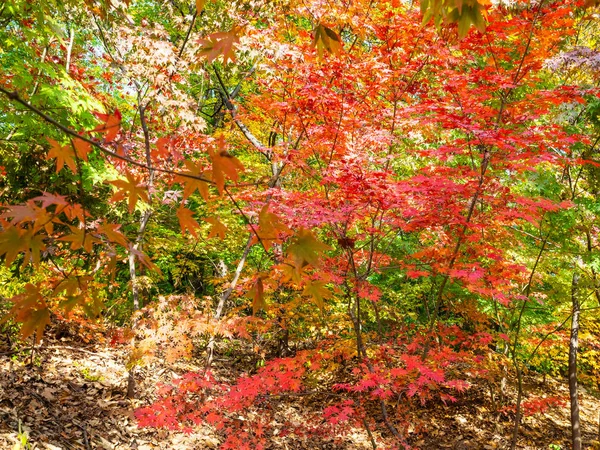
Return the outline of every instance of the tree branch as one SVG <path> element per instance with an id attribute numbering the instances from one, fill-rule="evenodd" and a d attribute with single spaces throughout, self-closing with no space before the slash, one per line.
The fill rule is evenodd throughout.
<path id="1" fill-rule="evenodd" d="M 225 85 L 217 69 L 213 66 L 214 70 L 220 86 L 223 97 L 224 103 L 229 112 L 233 120 L 242 133 L 253 146 L 270 161 L 272 157 L 272 151 L 262 144 L 245 125 L 244 123 L 237 118 L 237 113 L 230 94 L 229 94 Z M 239 93 L 239 85 L 235 88 Z"/>
<path id="2" fill-rule="evenodd" d="M 68 135 L 84 141 L 99 149 L 103 153 L 114 158 L 128 163 L 141 168 L 178 176 L 184 178 L 200 180 L 212 185 L 215 185 L 214 181 L 203 177 L 184 172 L 156 167 L 152 167 L 116 153 L 110 150 L 98 141 L 81 134 L 63 125 L 36 107 L 21 98 L 17 91 L 8 91 L 0 86 L 0 92 L 4 94 L 7 98 L 20 104 L 40 117 L 49 123 L 53 125 Z M 257 182 L 255 183 L 240 183 L 233 185 L 227 185 L 230 187 L 256 186 L 264 183 Z"/>

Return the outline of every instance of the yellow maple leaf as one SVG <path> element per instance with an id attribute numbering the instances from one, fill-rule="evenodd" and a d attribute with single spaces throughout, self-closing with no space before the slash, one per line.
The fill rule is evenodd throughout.
<path id="1" fill-rule="evenodd" d="M 226 237 L 227 227 L 216 218 L 214 217 L 207 217 L 203 219 L 203 220 L 213 225 L 212 226 L 209 232 L 208 239 L 213 238 L 211 237 L 219 236 L 222 241 Z"/>
<path id="2" fill-rule="evenodd" d="M 319 23 L 313 32 L 313 41 L 312 45 L 317 49 L 318 55 L 322 58 L 325 50 L 331 54 L 340 54 L 342 47 L 342 43 L 340 37 L 331 29 Z"/>
<path id="3" fill-rule="evenodd" d="M 112 184 L 118 188 L 111 198 L 111 201 L 119 201 L 127 197 L 128 201 L 129 212 L 131 213 L 135 210 L 135 206 L 139 198 L 148 203 L 149 201 L 145 185 L 141 184 L 139 179 L 129 172 L 127 172 L 126 175 L 127 180 L 116 180 L 108 181 L 108 183 Z"/>

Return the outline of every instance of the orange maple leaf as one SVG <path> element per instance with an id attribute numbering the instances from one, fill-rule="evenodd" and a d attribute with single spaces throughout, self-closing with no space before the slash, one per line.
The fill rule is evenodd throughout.
<path id="1" fill-rule="evenodd" d="M 220 194 L 223 192 L 225 183 L 225 176 L 235 182 L 238 180 L 238 171 L 244 171 L 244 166 L 240 161 L 225 150 L 224 136 L 220 136 L 218 143 L 218 147 L 216 150 L 212 149 L 209 150 L 209 155 L 213 163 L 212 174 L 212 178 Z"/>
<path id="2" fill-rule="evenodd" d="M 25 254 L 22 266 L 24 266 L 28 263 L 30 259 L 34 265 L 39 265 L 41 260 L 40 253 L 47 248 L 44 242 L 44 236 L 35 234 L 35 229 L 29 229 L 21 236 L 22 244 L 25 248 L 24 252 Z"/>
<path id="3" fill-rule="evenodd" d="M 247 296 L 253 299 L 252 307 L 253 309 L 253 315 L 257 315 L 255 314 L 262 309 L 266 309 L 267 306 L 264 297 L 264 287 L 263 282 L 261 277 L 259 276 L 255 281 L 249 292 L 248 290 Z"/>
<path id="4" fill-rule="evenodd" d="M 9 267 L 19 254 L 20 253 L 26 250 L 26 244 L 22 238 L 24 232 L 18 228 L 9 224 L 6 222 L 2 221 L 1 226 L 2 231 L 0 234 L 0 256 L 4 255 L 6 267 Z"/>
<path id="5" fill-rule="evenodd" d="M 223 55 L 223 61 L 225 64 L 229 61 L 235 61 L 235 56 L 234 45 L 238 43 L 240 38 L 236 33 L 235 29 L 229 32 L 219 32 L 211 34 L 197 41 L 200 47 L 198 54 L 207 58 L 207 62 L 210 63 L 220 56 Z"/>
<path id="6" fill-rule="evenodd" d="M 96 114 L 101 120 L 106 120 L 103 124 L 97 126 L 93 131 L 95 132 L 99 132 L 104 134 L 104 142 L 109 143 L 113 141 L 119 133 L 120 129 L 121 115 L 120 111 L 117 108 L 112 115 Z"/>
<path id="7" fill-rule="evenodd" d="M 71 242 L 70 246 L 71 250 L 76 250 L 82 247 L 86 252 L 91 253 L 94 243 L 98 243 L 100 241 L 88 232 L 81 228 L 73 227 L 69 226 L 72 233 L 58 238 L 59 241 Z"/>
<path id="8" fill-rule="evenodd" d="M 129 250 L 142 264 L 150 270 L 152 270 L 159 274 L 163 274 L 159 267 L 155 265 L 145 253 L 139 250 L 134 246 L 130 245 Z"/>
<path id="9" fill-rule="evenodd" d="M 48 154 L 48 159 L 52 158 L 56 158 L 56 173 L 60 172 L 63 168 L 65 164 L 70 168 L 73 173 L 77 173 L 77 168 L 76 163 L 74 157 L 75 153 L 70 145 L 61 146 L 58 142 L 52 139 L 48 138 L 47 139 L 51 146 L 50 152 L 49 150 Z"/>
<path id="10" fill-rule="evenodd" d="M 197 233 L 196 231 L 200 226 L 198 222 L 193 218 L 193 212 L 185 207 L 181 206 L 177 211 L 176 215 L 177 215 L 182 232 L 186 232 L 184 231 L 187 230 L 195 237 L 197 237 Z"/>
<path id="11" fill-rule="evenodd" d="M 204 181 L 194 178 L 182 176 L 178 176 L 177 181 L 182 184 L 184 189 L 183 194 L 183 199 L 187 199 L 196 189 L 205 200 L 208 200 L 208 196 L 209 192 L 208 188 L 208 184 Z M 182 173 L 193 177 L 206 178 L 206 174 L 203 167 L 186 159 L 185 164 L 187 171 L 182 172 Z"/>
<path id="12" fill-rule="evenodd" d="M 105 224 L 97 225 L 97 232 L 105 235 L 107 239 L 111 242 L 117 243 L 124 247 L 128 247 L 128 242 L 124 235 L 119 231 L 121 224 L 107 223 Z"/>
<path id="13" fill-rule="evenodd" d="M 25 292 L 21 294 L 14 296 L 10 300 L 14 305 L 10 311 L 0 322 L 3 323 L 8 319 L 12 317 L 18 322 L 22 322 L 21 335 L 24 340 L 35 332 L 36 344 L 41 340 L 45 327 L 50 324 L 50 314 L 45 302 L 44 298 L 40 291 L 40 286 L 29 283 L 25 287 Z"/>
<path id="14" fill-rule="evenodd" d="M 10 222 L 13 226 L 14 225 L 24 222 L 33 222 L 33 231 L 36 232 L 43 228 L 50 234 L 53 232 L 53 215 L 49 213 L 45 207 L 40 208 L 35 203 L 33 198 L 25 204 L 6 207 L 6 210 L 0 215 L 0 219 L 4 219 L 13 218 Z"/>
<path id="15" fill-rule="evenodd" d="M 73 142 L 73 146 L 75 150 L 76 156 L 84 161 L 88 161 L 88 154 L 92 151 L 92 147 L 90 143 L 82 139 L 78 138 L 74 138 Z"/>

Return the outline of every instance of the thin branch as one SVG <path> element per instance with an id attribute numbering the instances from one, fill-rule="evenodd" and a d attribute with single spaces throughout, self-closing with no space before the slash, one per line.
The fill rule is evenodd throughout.
<path id="1" fill-rule="evenodd" d="M 228 92 L 218 70 L 212 65 L 220 86 L 223 97 L 224 103 L 230 114 L 233 120 L 242 133 L 246 138 L 267 160 L 271 160 L 272 155 L 272 151 L 263 145 L 246 126 L 246 125 L 237 118 L 237 113 L 230 94 Z"/>
<path id="2" fill-rule="evenodd" d="M 72 129 L 68 128 L 57 121 L 26 101 L 22 99 L 16 91 L 12 92 L 0 87 L 0 92 L 4 94 L 7 98 L 20 104 L 40 117 L 49 123 L 53 125 L 68 135 L 84 141 L 92 145 L 107 155 L 119 160 L 126 162 L 140 168 L 178 176 L 184 178 L 200 180 L 212 185 L 216 185 L 214 181 L 203 177 L 184 172 L 149 166 L 147 164 L 139 162 L 118 154 L 106 148 L 103 144 L 96 140 L 80 134 Z M 244 186 L 254 186 L 264 183 L 241 183 L 229 186 L 241 187 Z"/>
<path id="3" fill-rule="evenodd" d="M 178 58 L 182 58 L 181 57 L 189 40 L 189 38 L 193 29 L 194 24 L 198 14 L 197 10 L 196 10 L 193 15 L 185 37 L 179 52 L 178 54 Z M 202 14 L 204 13 L 204 9 L 201 13 Z"/>

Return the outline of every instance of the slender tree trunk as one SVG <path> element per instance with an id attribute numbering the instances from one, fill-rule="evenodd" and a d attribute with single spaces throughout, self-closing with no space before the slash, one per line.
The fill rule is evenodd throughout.
<path id="1" fill-rule="evenodd" d="M 72 51 L 74 42 L 75 34 L 75 30 L 73 26 L 72 25 L 69 31 L 69 42 L 67 50 L 67 56 L 65 66 L 66 73 L 68 74 L 70 70 Z"/>
<path id="2" fill-rule="evenodd" d="M 215 312 L 213 316 L 215 320 L 219 320 L 223 313 L 227 301 L 235 288 L 245 265 L 247 257 L 250 251 L 252 244 L 253 233 L 251 233 L 247 241 L 245 249 L 239 262 L 232 280 L 228 288 L 221 296 Z M 215 338 L 214 333 L 210 338 L 207 348 L 206 355 L 205 371 L 210 369 L 214 356 Z"/>
<path id="3" fill-rule="evenodd" d="M 549 232 L 543 240 L 542 245 L 530 274 L 528 282 L 525 289 L 525 297 L 519 311 L 514 339 L 512 349 L 512 358 L 517 377 L 517 396 L 515 417 L 510 448 L 512 450 L 516 449 L 519 432 L 521 418 L 522 416 L 521 404 L 523 397 L 523 390 L 522 369 L 517 356 L 517 350 L 522 323 L 522 319 L 531 293 L 533 279 L 551 233 Z"/>
<path id="4" fill-rule="evenodd" d="M 146 228 L 152 215 L 152 209 L 148 209 L 142 213 L 135 243 L 131 247 L 128 256 L 129 270 L 130 274 L 132 298 L 134 311 L 137 311 L 141 307 L 139 291 L 139 287 L 137 281 L 136 260 L 135 251 L 139 250 L 142 244 Z M 138 100 L 139 104 L 138 109 L 142 128 L 144 136 L 146 163 L 148 167 L 149 175 L 147 186 L 148 197 L 151 202 L 152 194 L 155 172 L 153 168 L 150 150 L 150 137 L 145 114 L 146 107 L 142 106 L 141 91 L 138 90 Z M 131 366 L 128 376 L 127 398 L 135 398 L 135 366 Z M 132 349 L 135 344 L 135 336 L 132 340 Z M 131 327 L 135 329 L 135 322 Z"/>
<path id="5" fill-rule="evenodd" d="M 569 363 L 568 367 L 571 416 L 572 446 L 573 450 L 581 450 L 582 446 L 582 442 L 580 424 L 580 418 L 578 398 L 577 363 L 578 340 L 580 307 L 577 292 L 580 277 L 578 273 L 573 273 L 571 297 L 572 303 L 572 315 L 571 334 L 569 348 Z"/>

